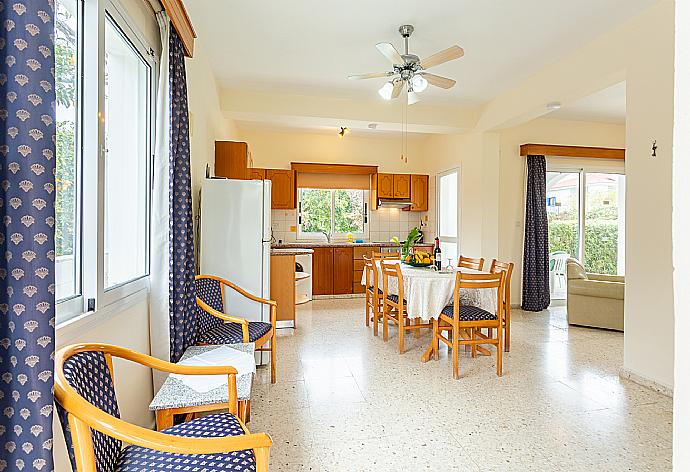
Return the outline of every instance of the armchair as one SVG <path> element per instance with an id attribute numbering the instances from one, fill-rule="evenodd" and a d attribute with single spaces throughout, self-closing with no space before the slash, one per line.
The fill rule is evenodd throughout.
<path id="1" fill-rule="evenodd" d="M 145 470 L 163 470 L 174 472 L 202 469 L 210 472 L 241 471 L 268 471 L 269 449 L 273 442 L 267 433 L 251 434 L 237 416 L 236 369 L 230 366 L 185 366 L 167 362 L 124 348 L 107 344 L 88 343 L 68 346 L 56 352 L 55 391 L 58 415 L 63 428 L 73 468 L 77 472 L 131 472 Z M 228 375 L 228 412 L 210 415 L 157 432 L 121 420 L 114 388 L 112 357 L 125 359 L 165 372 L 189 375 Z"/>
<path id="2" fill-rule="evenodd" d="M 275 301 L 263 299 L 252 295 L 236 285 L 219 277 L 207 275 L 198 275 L 195 279 L 198 326 L 197 344 L 218 345 L 254 342 L 258 351 L 271 351 L 271 382 L 276 383 L 276 335 L 277 305 Z M 271 323 L 250 321 L 241 317 L 231 316 L 224 313 L 225 293 L 226 286 L 245 297 L 256 302 L 270 306 Z M 262 347 L 270 341 L 270 348 Z"/>
<path id="3" fill-rule="evenodd" d="M 625 280 L 623 276 L 616 276 L 600 274 L 587 273 L 582 265 L 576 259 L 567 259 L 567 315 L 569 324 L 623 331 L 624 327 L 624 302 Z"/>

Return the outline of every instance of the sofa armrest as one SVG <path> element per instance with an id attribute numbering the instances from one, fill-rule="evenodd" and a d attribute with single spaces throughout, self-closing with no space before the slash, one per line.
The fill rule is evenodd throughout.
<path id="1" fill-rule="evenodd" d="M 620 282 L 612 282 L 596 280 L 569 280 L 567 288 L 569 294 L 602 298 L 606 298 L 623 300 L 624 298 L 625 284 Z"/>
<path id="2" fill-rule="evenodd" d="M 593 280 L 624 283 L 625 281 L 625 276 L 613 275 L 601 274 L 591 273 L 587 273 L 588 279 Z"/>

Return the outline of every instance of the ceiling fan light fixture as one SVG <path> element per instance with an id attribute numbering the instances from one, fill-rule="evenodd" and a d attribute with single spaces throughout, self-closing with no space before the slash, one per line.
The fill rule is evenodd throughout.
<path id="1" fill-rule="evenodd" d="M 419 74 L 414 76 L 411 80 L 411 85 L 414 92 L 419 93 L 425 91 L 428 86 L 428 82 L 426 78 Z"/>
<path id="2" fill-rule="evenodd" d="M 414 90 L 412 90 L 408 92 L 407 97 L 407 103 L 408 105 L 412 105 L 416 104 L 419 100 L 419 98 L 417 94 L 416 94 Z"/>
<path id="3" fill-rule="evenodd" d="M 393 91 L 394 87 L 394 85 L 392 81 L 388 81 L 380 88 L 378 92 L 381 97 L 386 100 L 391 100 L 392 98 Z"/>

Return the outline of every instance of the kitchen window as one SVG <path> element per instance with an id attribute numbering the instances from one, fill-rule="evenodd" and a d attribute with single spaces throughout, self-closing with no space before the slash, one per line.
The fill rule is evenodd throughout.
<path id="1" fill-rule="evenodd" d="M 365 238 L 368 233 L 368 205 L 369 191 L 354 189 L 338 189 L 300 188 L 298 196 L 298 239 L 315 239 L 322 238 L 325 232 L 335 239 L 343 239 L 351 232 L 355 238 Z"/>

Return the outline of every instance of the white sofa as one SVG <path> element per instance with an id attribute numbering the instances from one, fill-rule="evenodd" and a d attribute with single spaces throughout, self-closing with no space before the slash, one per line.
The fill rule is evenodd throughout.
<path id="1" fill-rule="evenodd" d="M 587 273 L 582 265 L 575 259 L 570 258 L 567 262 L 567 318 L 569 324 L 623 331 L 624 327 L 624 296 L 625 284 L 624 277 L 600 274 Z"/>

